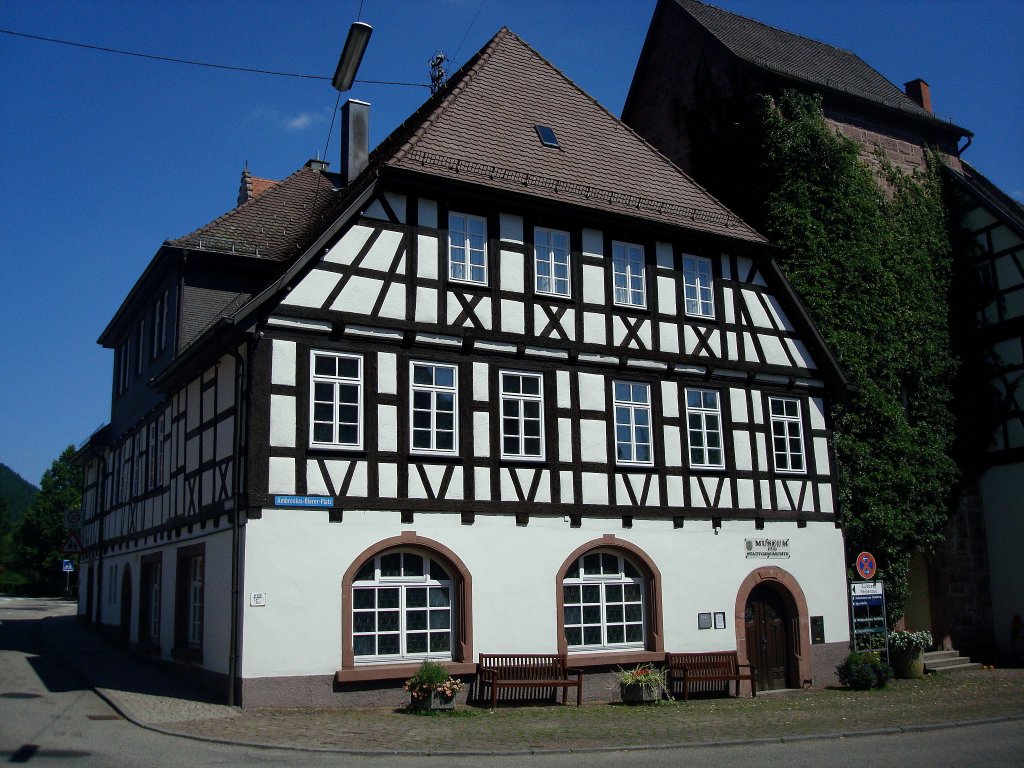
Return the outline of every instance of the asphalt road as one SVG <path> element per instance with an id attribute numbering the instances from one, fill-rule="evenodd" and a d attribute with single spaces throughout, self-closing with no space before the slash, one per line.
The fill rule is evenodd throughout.
<path id="1" fill-rule="evenodd" d="M 38 623 L 43 617 L 71 612 L 73 607 L 54 601 L 23 600 L 0 597 L 0 759 L 8 763 L 38 766 L 101 766 L 105 768 L 129 768 L 195 765 L 252 768 L 263 766 L 346 766 L 374 768 L 381 766 L 461 768 L 465 766 L 550 768 L 566 766 L 652 768 L 672 766 L 758 768 L 821 768 L 862 767 L 869 768 L 1002 767 L 1024 765 L 1024 721 L 1006 722 L 905 734 L 705 748 L 695 747 L 667 750 L 531 755 L 508 757 L 469 757 L 359 756 L 230 746 L 168 736 L 141 728 L 122 719 L 59 660 L 46 655 L 38 639 Z"/>

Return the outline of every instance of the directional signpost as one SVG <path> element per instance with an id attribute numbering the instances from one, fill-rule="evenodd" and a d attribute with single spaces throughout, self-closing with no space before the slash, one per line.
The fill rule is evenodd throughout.
<path id="1" fill-rule="evenodd" d="M 853 634 L 853 646 L 855 651 L 887 651 L 887 626 L 884 585 L 883 581 L 871 581 L 877 570 L 876 560 L 871 553 L 866 551 L 858 554 L 855 563 L 856 570 L 862 581 L 850 585 L 850 593 Z"/>

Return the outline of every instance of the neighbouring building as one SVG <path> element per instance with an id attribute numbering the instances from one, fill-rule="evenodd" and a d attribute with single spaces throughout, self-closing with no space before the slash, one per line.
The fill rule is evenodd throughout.
<path id="1" fill-rule="evenodd" d="M 342 173 L 317 160 L 275 184 L 244 176 L 237 207 L 187 236 L 164 243 L 99 339 L 115 352 L 111 420 L 78 453 L 86 476 L 82 613 L 147 654 L 184 665 L 235 692 L 245 706 L 402 702 L 401 684 L 424 658 L 439 659 L 455 674 L 472 674 L 478 653 L 563 652 L 588 672 L 587 697 L 609 696 L 599 676 L 618 666 L 663 659 L 663 652 L 734 649 L 759 667 L 761 688 L 828 683 L 849 642 L 843 548 L 828 416 L 830 400 L 845 391 L 845 379 L 759 235 L 508 30 L 501 31 L 371 154 L 366 143 L 369 104 L 350 100 L 343 110 Z"/>
<path id="2" fill-rule="evenodd" d="M 1013 617 L 1022 613 L 1019 570 L 1011 551 L 1024 484 L 1016 483 L 1019 412 L 1012 395 L 1020 372 L 1020 333 L 1013 304 L 1014 291 L 1021 285 L 1015 262 L 1020 259 L 1020 207 L 959 159 L 974 137 L 970 131 L 934 114 L 929 84 L 917 78 L 900 89 L 853 53 L 693 0 L 659 0 L 623 111 L 623 120 L 713 193 L 742 212 L 751 196 L 766 194 L 753 183 L 741 188 L 734 183 L 755 160 L 747 126 L 762 97 L 787 88 L 820 95 L 824 119 L 839 133 L 860 143 L 862 160 L 875 166 L 880 155 L 909 173 L 923 168 L 927 148 L 938 149 L 960 201 L 958 206 L 971 248 L 957 248 L 958 274 L 978 274 L 992 292 L 980 333 L 974 336 L 972 319 L 961 329 L 965 350 L 980 345 L 998 370 L 991 378 L 1006 406 L 987 461 L 992 466 L 978 483 L 972 470 L 964 471 L 967 484 L 946 530 L 946 544 L 935 551 L 916 555 L 911 567 L 912 598 L 905 608 L 908 627 L 931 630 L 939 645 L 994 659 L 996 647 L 1007 658 Z M 962 392 L 964 398 L 988 398 L 988 391 Z M 951 317 L 963 318 L 960 308 L 951 304 Z"/>

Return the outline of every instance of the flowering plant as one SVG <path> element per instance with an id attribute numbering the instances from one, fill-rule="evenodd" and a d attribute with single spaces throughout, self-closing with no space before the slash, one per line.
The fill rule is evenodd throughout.
<path id="1" fill-rule="evenodd" d="M 667 673 L 665 669 L 647 664 L 642 664 L 630 669 L 619 669 L 616 674 L 619 683 L 624 686 L 639 685 L 648 688 L 657 695 L 663 693 L 668 694 L 669 690 Z"/>
<path id="2" fill-rule="evenodd" d="M 429 661 L 424 661 L 416 673 L 403 685 L 403 689 L 411 694 L 412 700 L 416 702 L 425 701 L 430 699 L 432 691 L 436 691 L 439 696 L 446 700 L 451 700 L 463 687 L 461 680 L 451 677 L 443 665 Z"/>
<path id="3" fill-rule="evenodd" d="M 889 649 L 903 651 L 919 651 L 932 645 L 933 641 L 932 634 L 928 631 L 897 631 L 889 633 L 888 638 Z"/>

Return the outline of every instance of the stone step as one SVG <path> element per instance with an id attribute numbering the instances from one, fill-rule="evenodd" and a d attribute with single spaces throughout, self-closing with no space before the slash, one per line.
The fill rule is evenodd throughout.
<path id="1" fill-rule="evenodd" d="M 982 664 L 976 662 L 972 662 L 968 659 L 961 663 L 955 663 L 939 666 L 926 665 L 926 672 L 943 672 L 943 673 L 957 670 L 981 668 Z"/>
<path id="2" fill-rule="evenodd" d="M 923 656 L 925 663 L 933 662 L 946 659 L 956 659 L 960 658 L 960 653 L 955 650 L 945 650 L 941 651 L 925 652 Z"/>
<path id="3" fill-rule="evenodd" d="M 981 664 L 972 662 L 970 658 L 962 655 L 957 650 L 946 650 L 923 653 L 925 672 L 945 672 L 962 669 L 981 668 Z"/>

